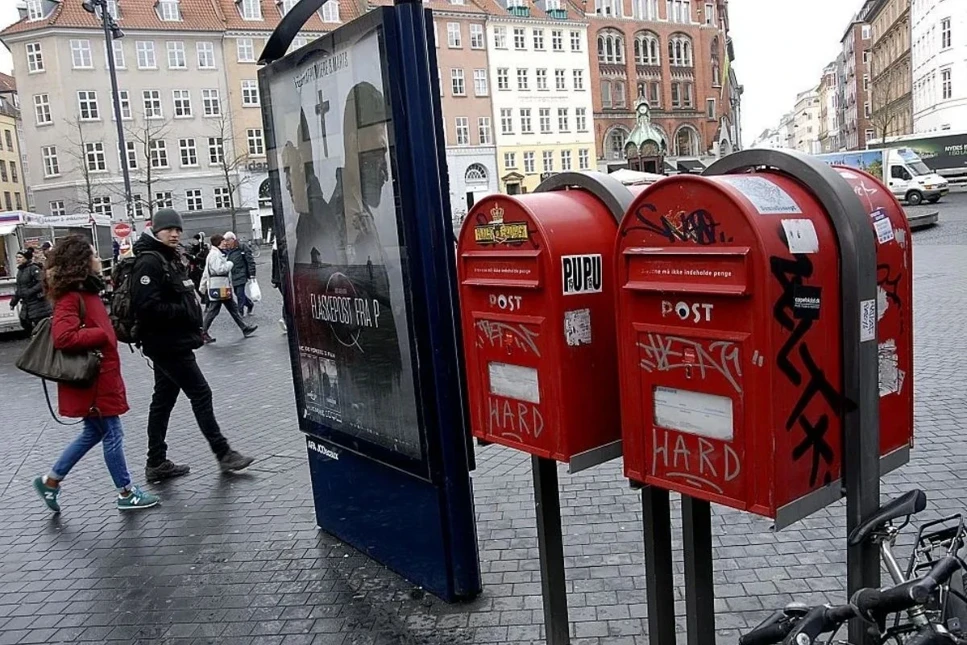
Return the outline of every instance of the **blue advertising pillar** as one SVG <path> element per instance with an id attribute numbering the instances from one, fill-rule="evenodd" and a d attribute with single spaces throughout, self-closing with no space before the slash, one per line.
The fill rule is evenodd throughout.
<path id="1" fill-rule="evenodd" d="M 284 56 L 295 35 L 320 8 L 324 0 L 303 0 L 287 14 L 264 47 L 259 74 L 265 134 L 294 385 L 301 430 L 305 433 L 318 526 L 449 602 L 474 597 L 481 589 L 472 492 L 473 453 L 468 431 L 455 272 L 435 50 L 426 46 L 431 16 L 418 2 L 379 8 L 296 51 Z"/>

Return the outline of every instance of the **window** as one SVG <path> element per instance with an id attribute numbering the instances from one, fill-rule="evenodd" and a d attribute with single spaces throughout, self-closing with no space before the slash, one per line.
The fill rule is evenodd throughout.
<path id="1" fill-rule="evenodd" d="M 526 48 L 525 28 L 514 28 L 514 42 L 516 50 L 525 50 Z"/>
<path id="2" fill-rule="evenodd" d="M 11 130 L 5 130 L 4 132 L 7 148 L 7 150 L 13 152 L 14 150 L 12 135 Z"/>
<path id="3" fill-rule="evenodd" d="M 943 18 L 941 22 L 941 49 L 946 49 L 952 46 L 952 41 L 951 18 Z"/>
<path id="4" fill-rule="evenodd" d="M 10 168 L 11 182 L 19 182 L 19 176 L 16 161 L 9 161 Z"/>
<path id="5" fill-rule="evenodd" d="M 513 152 L 505 152 L 504 155 L 504 164 L 505 168 L 516 168 L 516 154 Z"/>
<path id="6" fill-rule="evenodd" d="M 56 146 L 44 146 L 41 150 L 45 177 L 55 177 L 60 175 Z"/>
<path id="7" fill-rule="evenodd" d="M 174 118 L 189 118 L 193 116 L 190 100 L 190 94 L 189 90 L 173 90 Z"/>
<path id="8" fill-rule="evenodd" d="M 493 141 L 492 137 L 491 118 L 489 117 L 478 117 L 478 136 L 480 145 L 492 145 Z"/>
<path id="9" fill-rule="evenodd" d="M 138 65 L 138 69 L 157 69 L 155 53 L 154 42 L 150 41 L 136 41 L 136 50 Z"/>
<path id="10" fill-rule="evenodd" d="M 93 143 L 85 143 L 85 151 L 86 167 L 89 172 L 102 172 L 107 170 L 106 166 L 106 162 L 103 142 L 95 142 Z"/>
<path id="11" fill-rule="evenodd" d="M 487 96 L 489 93 L 487 74 L 487 69 L 474 69 L 474 76 L 475 96 Z"/>
<path id="12" fill-rule="evenodd" d="M 290 46 L 290 51 L 294 51 L 299 49 L 303 47 L 308 43 L 308 39 L 306 37 L 298 36 L 294 38 Z"/>
<path id="13" fill-rule="evenodd" d="M 613 85 L 613 92 L 614 107 L 618 108 L 622 108 L 626 106 L 626 102 L 625 83 L 622 81 L 615 81 Z"/>
<path id="14" fill-rule="evenodd" d="M 578 151 L 579 167 L 580 170 L 587 170 L 589 167 L 589 153 L 588 149 L 581 149 Z"/>
<path id="15" fill-rule="evenodd" d="M 241 0 L 240 5 L 241 17 L 246 20 L 262 20 L 262 15 L 261 11 L 260 0 Z"/>
<path id="16" fill-rule="evenodd" d="M 92 209 L 93 213 L 110 217 L 113 215 L 110 197 L 105 197 L 101 196 L 92 198 Z"/>
<path id="17" fill-rule="evenodd" d="M 522 133 L 533 133 L 531 118 L 531 108 L 520 108 L 521 129 Z"/>
<path id="18" fill-rule="evenodd" d="M 237 50 L 237 58 L 238 62 L 255 62 L 254 44 L 252 38 L 240 38 L 236 40 Z"/>
<path id="19" fill-rule="evenodd" d="M 622 34 L 614 30 L 603 30 L 598 36 L 597 40 L 598 56 L 598 62 L 605 64 L 624 64 L 624 43 Z"/>
<path id="20" fill-rule="evenodd" d="M 512 108 L 500 108 L 501 128 L 502 134 L 513 134 L 514 131 L 513 126 Z"/>
<path id="21" fill-rule="evenodd" d="M 75 40 L 71 39 L 70 45 L 72 60 L 72 67 L 75 69 L 88 69 L 93 68 L 91 45 L 90 40 Z"/>
<path id="22" fill-rule="evenodd" d="M 635 35 L 634 51 L 636 63 L 642 65 L 651 65 L 655 66 L 660 65 L 660 42 L 657 34 L 650 32 L 641 32 Z"/>
<path id="23" fill-rule="evenodd" d="M 706 25 L 715 25 L 715 5 L 710 2 L 706 2 L 705 5 L 704 16 Z"/>
<path id="24" fill-rule="evenodd" d="M 539 108 L 539 120 L 540 132 L 543 134 L 551 133 L 551 112 L 550 108 Z"/>
<path id="25" fill-rule="evenodd" d="M 39 126 L 52 124 L 52 118 L 50 109 L 49 98 L 48 94 L 40 94 L 33 97 L 34 103 L 36 124 Z"/>
<path id="26" fill-rule="evenodd" d="M 61 200 L 49 201 L 49 207 L 50 215 L 55 217 L 58 216 L 62 216 L 66 214 L 65 203 Z"/>
<path id="27" fill-rule="evenodd" d="M 157 139 L 153 139 L 149 141 L 149 156 L 151 168 L 169 168 L 166 141 Z"/>
<path id="28" fill-rule="evenodd" d="M 171 191 L 163 191 L 155 193 L 155 206 L 157 209 L 164 208 L 173 208 L 173 199 Z"/>
<path id="29" fill-rule="evenodd" d="M 552 30 L 551 34 L 552 36 L 552 50 L 556 52 L 560 52 L 564 51 L 563 38 L 563 30 Z"/>
<path id="30" fill-rule="evenodd" d="M 675 34 L 670 38 L 668 47 L 670 63 L 673 66 L 688 67 L 692 67 L 693 63 L 691 38 L 684 34 Z"/>
<path id="31" fill-rule="evenodd" d="M 598 15 L 609 16 L 621 16 L 621 7 L 622 3 L 621 0 L 595 0 L 595 10 Z"/>
<path id="32" fill-rule="evenodd" d="M 555 84 L 556 90 L 561 91 L 566 91 L 566 70 L 561 69 L 557 69 L 555 72 Z"/>
<path id="33" fill-rule="evenodd" d="M 126 153 L 126 160 L 129 169 L 138 169 L 138 156 L 137 143 L 133 141 L 125 141 Z"/>
<path id="34" fill-rule="evenodd" d="M 561 150 L 561 167 L 562 171 L 570 171 L 572 168 L 572 158 L 570 150 Z"/>
<path id="35" fill-rule="evenodd" d="M 712 98 L 707 99 L 706 114 L 708 119 L 716 119 L 716 99 Z"/>
<path id="36" fill-rule="evenodd" d="M 179 147 L 181 163 L 182 166 L 198 166 L 197 150 L 195 140 L 194 138 L 179 139 Z"/>
<path id="37" fill-rule="evenodd" d="M 866 141 L 870 141 L 874 138 L 875 134 L 873 129 L 867 129 L 865 132 L 865 137 Z"/>
<path id="38" fill-rule="evenodd" d="M 863 64 L 869 64 L 870 60 L 870 53 L 868 50 L 863 52 Z"/>
<path id="39" fill-rule="evenodd" d="M 570 43 L 572 52 L 579 52 L 583 50 L 581 44 L 582 40 L 580 31 L 575 31 L 573 29 L 570 33 Z"/>
<path id="40" fill-rule="evenodd" d="M 19 192 L 15 192 L 14 194 L 15 206 L 17 210 L 22 210 L 23 206 L 22 200 Z"/>
<path id="41" fill-rule="evenodd" d="M 115 67 L 117 69 L 125 69 L 126 67 L 123 44 L 122 40 L 111 40 Z M 105 53 L 107 53 L 107 49 L 105 47 Z"/>
<path id="42" fill-rule="evenodd" d="M 248 151 L 250 156 L 255 156 L 260 157 L 265 155 L 262 133 L 262 129 L 248 129 L 247 131 Z"/>
<path id="43" fill-rule="evenodd" d="M 532 32 L 533 44 L 535 50 L 544 50 L 544 30 L 542 29 L 534 28 Z"/>
<path id="44" fill-rule="evenodd" d="M 668 20 L 672 22 L 681 23 L 691 23 L 691 0 L 668 0 Z"/>
<path id="45" fill-rule="evenodd" d="M 281 0 L 279 3 L 279 9 L 282 16 L 286 15 L 296 4 L 296 0 Z"/>
<path id="46" fill-rule="evenodd" d="M 573 78 L 574 90 L 578 90 L 580 91 L 585 89 L 584 85 L 584 81 L 583 70 L 579 69 L 575 69 L 573 72 Z"/>
<path id="47" fill-rule="evenodd" d="M 484 36 L 484 29 L 482 24 L 471 24 L 470 27 L 471 49 L 484 49 L 485 45 Z"/>
<path id="48" fill-rule="evenodd" d="M 37 73 L 45 71 L 41 45 L 40 43 L 26 43 L 26 50 L 28 69 L 28 73 Z"/>
<path id="49" fill-rule="evenodd" d="M 602 108 L 609 109 L 613 107 L 611 81 L 605 80 L 601 82 L 601 92 Z"/>
<path id="50" fill-rule="evenodd" d="M 8 175 L 6 161 L 0 160 L 0 182 L 8 182 Z"/>
<path id="51" fill-rule="evenodd" d="M 14 209 L 13 208 L 11 197 L 11 193 L 8 191 L 4 191 L 4 199 L 7 212 Z"/>
<path id="52" fill-rule="evenodd" d="M 31 21 L 43 19 L 44 15 L 42 0 L 27 0 L 27 18 Z"/>
<path id="53" fill-rule="evenodd" d="M 533 174 L 535 171 L 535 152 L 523 152 L 524 168 L 524 172 L 528 174 Z"/>
<path id="54" fill-rule="evenodd" d="M 569 121 L 568 108 L 558 108 L 558 112 L 559 132 L 568 132 L 570 128 L 569 127 Z"/>
<path id="55" fill-rule="evenodd" d="M 942 99 L 947 100 L 952 98 L 952 68 L 947 68 L 942 70 L 941 71 L 942 93 Z"/>
<path id="56" fill-rule="evenodd" d="M 241 80 L 242 98 L 242 105 L 246 107 L 259 107 L 260 102 L 258 82 L 255 80 Z"/>
<path id="57" fill-rule="evenodd" d="M 587 125 L 586 108 L 581 107 L 575 109 L 576 128 L 577 132 L 587 132 Z"/>
<path id="58" fill-rule="evenodd" d="M 198 211 L 203 209 L 202 193 L 201 189 L 191 189 L 185 191 L 186 201 L 186 211 Z"/>
<path id="59" fill-rule="evenodd" d="M 498 90 L 509 90 L 509 72 L 508 68 L 498 68 L 497 70 Z"/>
<path id="60" fill-rule="evenodd" d="M 544 91 L 548 90 L 547 73 L 547 69 L 536 69 L 536 86 L 538 91 L 544 90 Z"/>
<path id="61" fill-rule="evenodd" d="M 494 40 L 495 48 L 500 49 L 507 49 L 507 35 L 505 27 L 494 27 Z"/>
<path id="62" fill-rule="evenodd" d="M 465 117 L 456 117 L 455 121 L 456 125 L 456 144 L 462 146 L 469 145 L 470 143 L 469 118 Z"/>
<path id="63" fill-rule="evenodd" d="M 660 107 L 661 103 L 661 85 L 657 82 L 650 83 L 649 103 L 651 107 Z"/>
<path id="64" fill-rule="evenodd" d="M 465 96 L 466 94 L 464 71 L 463 69 L 451 69 L 451 88 L 453 96 Z"/>
<path id="65" fill-rule="evenodd" d="M 179 4 L 177 0 L 160 0 L 158 4 L 158 9 L 161 20 L 166 21 L 179 21 L 180 19 Z"/>
<path id="66" fill-rule="evenodd" d="M 515 71 L 517 71 L 518 90 L 523 91 L 529 91 L 528 70 L 525 68 L 519 68 Z"/>
<path id="67" fill-rule="evenodd" d="M 169 41 L 166 43 L 168 66 L 169 69 L 187 69 L 187 65 L 184 42 L 178 41 Z"/>
<path id="68" fill-rule="evenodd" d="M 870 119 L 871 115 L 871 106 L 869 102 L 865 102 L 865 117 Z"/>
<path id="69" fill-rule="evenodd" d="M 447 24 L 448 47 L 453 48 L 461 48 L 462 44 L 460 27 L 460 23 L 451 22 Z"/>
<path id="70" fill-rule="evenodd" d="M 324 22 L 336 23 L 340 22 L 338 0 L 328 0 L 322 7 L 322 18 Z"/>
<path id="71" fill-rule="evenodd" d="M 79 119 L 83 121 L 88 121 L 99 120 L 99 111 L 97 99 L 95 91 L 77 91 L 78 100 L 79 114 Z"/>
<path id="72" fill-rule="evenodd" d="M 549 173 L 553 172 L 553 157 L 554 153 L 550 150 L 545 150 L 542 154 L 542 168 L 544 173 Z"/>
<path id="73" fill-rule="evenodd" d="M 221 115 L 219 92 L 217 89 L 202 89 L 203 108 L 204 116 L 207 117 L 216 117 Z"/>
<path id="74" fill-rule="evenodd" d="M 691 83 L 683 84 L 683 95 L 684 107 L 689 108 L 694 107 L 693 94 L 693 87 Z"/>
<path id="75" fill-rule="evenodd" d="M 218 165 L 223 163 L 224 159 L 224 152 L 223 139 L 219 137 L 208 137 L 209 157 L 209 163 L 212 165 Z"/>
<path id="76" fill-rule="evenodd" d="M 862 25 L 861 36 L 863 40 L 867 40 L 871 38 L 871 25 Z"/>
<path id="77" fill-rule="evenodd" d="M 118 95 L 120 111 L 122 120 L 132 120 L 132 113 L 129 92 L 126 90 L 119 90 Z M 112 113 L 112 119 L 115 117 Z"/>
<path id="78" fill-rule="evenodd" d="M 197 59 L 198 69 L 215 69 L 215 65 L 214 44 L 211 42 L 198 42 L 196 46 Z"/>
<path id="79" fill-rule="evenodd" d="M 159 90 L 143 90 L 143 100 L 144 114 L 146 119 L 158 119 L 163 118 L 162 108 Z"/>
<path id="80" fill-rule="evenodd" d="M 216 209 L 227 209 L 231 207 L 229 191 L 228 187 L 214 187 L 214 205 Z"/>

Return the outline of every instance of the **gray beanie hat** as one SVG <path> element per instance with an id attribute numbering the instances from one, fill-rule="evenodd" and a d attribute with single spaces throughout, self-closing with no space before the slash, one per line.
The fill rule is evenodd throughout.
<path id="1" fill-rule="evenodd" d="M 158 231 L 175 228 L 182 230 L 184 229 L 183 217 L 176 211 L 170 208 L 163 208 L 156 212 L 152 219 L 152 230 Z"/>

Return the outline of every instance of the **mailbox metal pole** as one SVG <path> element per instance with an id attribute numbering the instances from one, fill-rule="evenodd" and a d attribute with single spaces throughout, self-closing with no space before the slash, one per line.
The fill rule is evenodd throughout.
<path id="1" fill-rule="evenodd" d="M 643 486 L 642 491 L 642 507 L 647 606 L 649 629 L 649 642 L 653 645 L 676 645 L 675 605 L 669 491 L 652 486 Z"/>
<path id="2" fill-rule="evenodd" d="M 532 462 L 543 604 L 546 639 L 547 645 L 566 645 L 570 643 L 562 531 L 557 469 L 557 463 L 553 460 L 532 455 Z"/>
<path id="3" fill-rule="evenodd" d="M 687 495 L 682 495 L 683 542 L 685 577 L 687 645 L 713 645 L 715 641 L 715 621 L 712 549 L 711 508 L 709 501 L 699 500 Z"/>

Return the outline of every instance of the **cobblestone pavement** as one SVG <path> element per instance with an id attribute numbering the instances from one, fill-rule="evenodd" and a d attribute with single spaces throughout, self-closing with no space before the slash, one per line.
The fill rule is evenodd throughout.
<path id="1" fill-rule="evenodd" d="M 110 481 L 99 454 L 92 452 L 65 481 L 62 516 L 52 518 L 30 489 L 30 478 L 46 471 L 74 432 L 50 421 L 39 385 L 12 367 L 23 340 L 0 339 L 0 643 L 108 642 L 141 643 L 303 643 L 367 645 L 540 642 L 542 617 L 536 538 L 529 459 L 497 446 L 478 448 L 478 469 L 474 475 L 484 593 L 472 603 L 448 607 L 315 528 L 303 441 L 297 429 L 284 339 L 277 325 L 278 295 L 266 289 L 267 300 L 257 308 L 258 335 L 245 341 L 225 314 L 213 326 L 219 343 L 199 351 L 199 359 L 213 386 L 219 419 L 234 446 L 261 458 L 244 476 L 221 477 L 184 400 L 177 407 L 169 431 L 172 458 L 192 464 L 191 476 L 153 489 L 164 497 L 161 508 L 122 516 L 113 507 Z M 931 499 L 926 518 L 961 508 L 967 486 L 961 474 L 967 457 L 961 422 L 967 415 L 965 360 L 967 342 L 967 195 L 959 192 L 941 203 L 941 226 L 915 234 L 916 372 L 917 446 L 910 464 L 884 480 L 884 497 L 921 485 Z M 617 462 L 577 475 L 561 475 L 570 614 L 574 645 L 642 645 L 647 642 L 639 496 L 626 485 Z M 713 517 L 717 621 L 721 643 L 735 643 L 739 631 L 793 598 L 809 603 L 844 600 L 845 565 L 843 508 L 840 503 L 776 534 L 763 519 L 715 507 Z M 132 411 L 125 417 L 126 451 L 134 477 L 141 480 L 151 373 L 139 355 L 123 355 Z M 681 575 L 682 560 L 676 543 L 676 568 Z"/>

